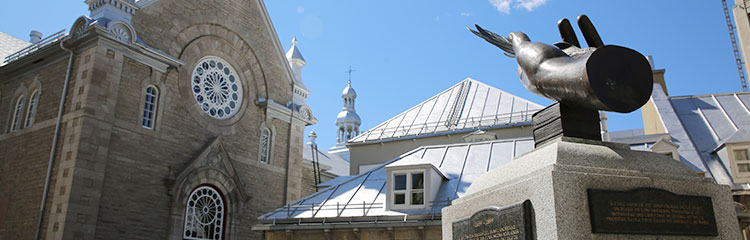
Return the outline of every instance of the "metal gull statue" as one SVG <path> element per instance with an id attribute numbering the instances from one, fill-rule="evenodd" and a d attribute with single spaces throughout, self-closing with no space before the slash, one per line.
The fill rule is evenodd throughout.
<path id="1" fill-rule="evenodd" d="M 593 110 L 601 110 L 625 113 L 631 112 L 639 108 L 648 101 L 652 91 L 653 79 L 651 68 L 645 57 L 633 49 L 614 45 L 605 45 L 588 17 L 582 14 L 578 19 L 578 24 L 587 43 L 588 48 L 582 48 L 569 21 L 564 18 L 557 23 L 563 41 L 552 45 L 531 41 L 527 35 L 521 32 L 510 33 L 508 37 L 503 37 L 475 25 L 477 30 L 468 29 L 474 34 L 503 50 L 506 56 L 516 58 L 518 65 L 518 74 L 523 84 L 534 93 L 567 105 Z"/>

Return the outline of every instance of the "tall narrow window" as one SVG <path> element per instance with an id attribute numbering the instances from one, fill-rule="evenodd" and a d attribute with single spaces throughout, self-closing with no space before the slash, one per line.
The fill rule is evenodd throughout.
<path id="1" fill-rule="evenodd" d="M 260 146 L 260 154 L 259 158 L 261 162 L 265 163 L 269 163 L 270 150 L 271 142 L 271 133 L 270 129 L 266 128 L 263 128 L 261 133 Z"/>
<path id="2" fill-rule="evenodd" d="M 158 90 L 153 86 L 147 86 L 145 93 L 145 101 L 143 110 L 142 123 L 142 128 L 153 129 L 154 125 L 156 108 L 157 106 L 158 94 Z"/>
<path id="3" fill-rule="evenodd" d="M 34 122 L 36 109 L 38 104 L 39 96 L 39 91 L 37 90 L 32 93 L 29 101 L 29 105 L 27 110 L 25 127 L 29 127 L 33 125 Z"/>
<path id="4" fill-rule="evenodd" d="M 212 187 L 208 186 L 200 186 L 191 193 L 187 200 L 183 235 L 183 239 L 214 240 L 223 239 L 223 229 L 225 224 L 226 208 L 224 204 L 223 198 L 219 191 Z"/>
<path id="5" fill-rule="evenodd" d="M 11 128 L 10 131 L 12 132 L 21 129 L 22 117 L 22 111 L 24 103 L 24 99 L 25 99 L 23 95 L 21 95 L 17 100 L 15 105 L 14 112 L 11 124 Z"/>

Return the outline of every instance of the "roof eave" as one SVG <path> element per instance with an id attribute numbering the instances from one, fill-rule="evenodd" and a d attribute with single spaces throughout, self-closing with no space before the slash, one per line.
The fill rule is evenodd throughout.
<path id="1" fill-rule="evenodd" d="M 533 124 L 530 120 L 525 122 L 520 122 L 508 124 L 498 125 L 479 128 L 469 128 L 454 130 L 449 130 L 427 134 L 396 137 L 367 141 L 355 142 L 351 141 L 347 142 L 346 147 L 375 144 L 386 143 L 407 140 L 440 136 L 460 134 L 468 132 L 472 132 L 478 130 L 484 130 L 482 131 L 490 130 L 508 128 L 529 126 Z"/>

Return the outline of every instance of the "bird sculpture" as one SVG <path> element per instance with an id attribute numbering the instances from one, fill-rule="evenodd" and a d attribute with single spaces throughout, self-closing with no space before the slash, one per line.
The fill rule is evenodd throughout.
<path id="1" fill-rule="evenodd" d="M 614 45 L 605 45 L 588 17 L 582 14 L 578 19 L 578 24 L 589 47 L 582 49 L 568 20 L 564 18 L 557 23 L 563 41 L 552 45 L 531 41 L 527 35 L 521 32 L 513 32 L 506 38 L 484 29 L 477 25 L 475 30 L 468 30 L 504 51 L 505 55 L 516 59 L 518 64 L 518 76 L 527 89 L 536 94 L 569 105 L 595 110 L 601 110 L 625 113 L 631 112 L 639 108 L 648 101 L 652 91 L 653 77 L 650 65 L 644 56 L 632 49 Z"/>

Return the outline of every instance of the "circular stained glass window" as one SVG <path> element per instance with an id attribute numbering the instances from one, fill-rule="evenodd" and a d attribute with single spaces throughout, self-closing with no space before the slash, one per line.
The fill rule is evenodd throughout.
<path id="1" fill-rule="evenodd" d="M 242 88 L 236 73 L 229 64 L 219 58 L 213 57 L 207 57 L 198 62 L 192 75 L 192 89 L 195 100 L 203 111 L 210 116 L 217 119 L 227 119 L 235 115 L 240 108 L 242 100 Z"/>

